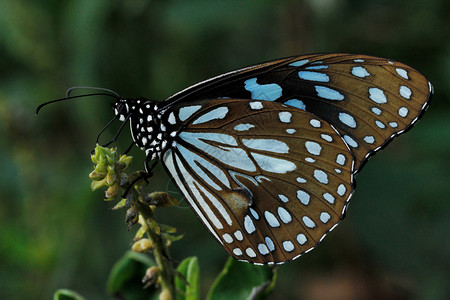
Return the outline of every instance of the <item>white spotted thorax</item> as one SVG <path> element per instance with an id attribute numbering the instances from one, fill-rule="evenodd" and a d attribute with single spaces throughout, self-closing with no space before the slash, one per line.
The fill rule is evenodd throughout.
<path id="1" fill-rule="evenodd" d="M 115 115 L 123 122 L 124 121 L 129 120 L 132 137 L 134 142 L 140 149 L 145 151 L 146 155 L 153 160 L 161 157 L 161 153 L 167 146 L 168 142 L 172 141 L 177 132 L 169 131 L 171 129 L 168 125 L 168 120 L 162 117 L 163 113 L 158 108 L 157 102 L 148 100 L 144 98 L 138 98 L 136 99 L 119 99 L 113 106 Z"/>
<path id="2" fill-rule="evenodd" d="M 424 76 L 407 65 L 376 57 L 336 53 L 308 55 L 277 60 L 227 73 L 199 83 L 178 93 L 159 103 L 143 99 L 120 99 L 114 105 L 115 114 L 122 121 L 129 120 L 133 139 L 136 145 L 145 151 L 148 159 L 159 159 L 200 220 L 224 249 L 236 259 L 257 264 L 280 264 L 294 259 L 316 247 L 330 231 L 334 229 L 344 217 L 350 199 L 354 191 L 354 178 L 368 158 L 417 122 L 427 107 L 432 93 L 432 86 Z"/>

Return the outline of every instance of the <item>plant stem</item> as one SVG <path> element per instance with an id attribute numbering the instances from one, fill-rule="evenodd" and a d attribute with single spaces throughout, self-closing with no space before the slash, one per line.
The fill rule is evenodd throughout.
<path id="1" fill-rule="evenodd" d="M 154 215 L 152 210 L 149 206 L 144 204 L 139 201 L 135 201 L 136 208 L 138 212 L 142 217 L 145 223 L 145 230 L 148 237 L 153 243 L 154 245 L 153 253 L 157 264 L 161 272 L 160 275 L 160 283 L 163 291 L 166 289 L 170 291 L 172 299 L 176 300 L 176 292 L 174 282 L 175 274 L 168 249 L 166 243 L 165 239 L 159 234 L 153 231 L 149 221 L 154 219 Z"/>

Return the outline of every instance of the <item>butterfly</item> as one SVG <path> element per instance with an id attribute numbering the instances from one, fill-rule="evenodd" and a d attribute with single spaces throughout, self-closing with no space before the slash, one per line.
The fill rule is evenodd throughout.
<path id="1" fill-rule="evenodd" d="M 129 121 L 134 144 L 146 152 L 146 172 L 152 172 L 148 162 L 160 160 L 169 175 L 200 220 L 222 247 L 236 259 L 256 264 L 280 264 L 298 257 L 316 247 L 342 220 L 355 187 L 355 177 L 369 157 L 385 146 L 395 137 L 411 128 L 419 119 L 429 104 L 434 89 L 425 76 L 407 65 L 387 59 L 364 55 L 334 53 L 296 56 L 271 61 L 229 72 L 198 83 L 179 92 L 160 102 L 139 98 L 129 99 L 114 95 L 117 100 L 113 105 L 115 118 L 125 123 Z"/>

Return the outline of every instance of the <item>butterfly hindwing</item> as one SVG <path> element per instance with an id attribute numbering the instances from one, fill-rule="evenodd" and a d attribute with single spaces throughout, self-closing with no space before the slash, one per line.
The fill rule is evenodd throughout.
<path id="1" fill-rule="evenodd" d="M 166 104 L 191 102 L 200 99 L 227 97 L 280 102 L 310 112 L 334 126 L 344 138 L 356 159 L 355 164 L 355 173 L 359 170 L 366 158 L 386 144 L 395 136 L 404 132 L 417 121 L 425 109 L 432 92 L 432 86 L 422 74 L 410 67 L 401 63 L 381 58 L 363 55 L 339 54 L 325 54 L 323 55 L 309 55 L 286 58 L 253 66 L 225 74 L 197 84 L 167 99 Z"/>
<path id="2" fill-rule="evenodd" d="M 254 263 L 279 263 L 293 259 L 313 248 L 341 220 L 353 189 L 353 158 L 345 142 L 331 125 L 302 110 L 275 102 L 240 99 L 218 99 L 212 100 L 193 101 L 190 105 L 174 106 L 165 113 L 170 115 L 175 127 L 182 122 L 172 146 L 163 154 L 164 165 L 183 194 L 207 228 L 229 253 L 237 259 L 250 261 Z"/>

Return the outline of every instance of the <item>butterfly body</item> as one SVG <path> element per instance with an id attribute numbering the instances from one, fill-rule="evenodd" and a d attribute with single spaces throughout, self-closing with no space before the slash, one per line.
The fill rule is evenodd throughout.
<path id="1" fill-rule="evenodd" d="M 159 103 L 145 99 L 120 99 L 114 104 L 115 114 L 122 121 L 129 120 L 133 139 L 136 145 L 146 152 L 147 159 L 159 159 L 201 221 L 220 244 L 235 258 L 258 264 L 277 264 L 294 259 L 314 248 L 342 219 L 354 188 L 354 177 L 370 155 L 382 148 L 396 136 L 408 130 L 420 117 L 428 105 L 433 88 L 424 76 L 407 65 L 376 57 L 346 54 L 317 54 L 281 59 L 227 73 L 199 83 L 178 93 Z"/>

